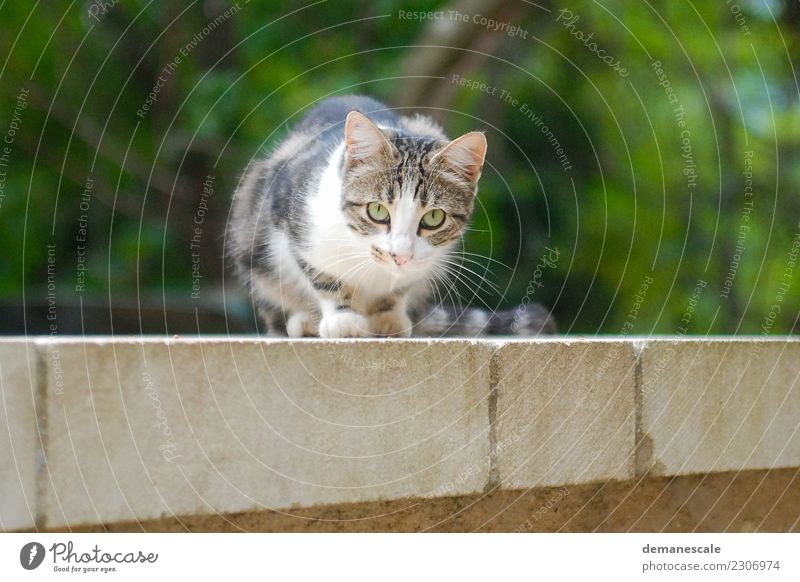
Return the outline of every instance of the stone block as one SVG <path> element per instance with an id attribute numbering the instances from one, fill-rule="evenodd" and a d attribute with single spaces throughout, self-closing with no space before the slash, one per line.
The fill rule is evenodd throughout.
<path id="1" fill-rule="evenodd" d="M 45 426 L 37 421 L 36 406 L 40 391 L 35 342 L 15 341 L 0 341 L 0 530 L 9 531 L 35 528 L 37 515 L 37 466 L 40 461 L 40 432 Z"/>
<path id="2" fill-rule="evenodd" d="M 642 431 L 647 450 L 647 469 L 658 476 L 800 466 L 800 340 L 716 340 L 652 341 L 644 350 L 642 364 Z"/>
<path id="3" fill-rule="evenodd" d="M 500 484 L 506 488 L 526 488 L 562 485 L 631 478 L 634 472 L 635 396 L 634 374 L 635 362 L 633 344 L 629 341 L 571 340 L 554 340 L 510 342 L 502 346 L 497 355 L 494 372 L 497 379 L 497 425 L 495 446 Z"/>
<path id="4" fill-rule="evenodd" d="M 170 340 L 61 342 L 47 347 L 60 350 L 64 389 L 60 394 L 47 396 L 49 413 L 47 527 L 62 527 L 79 524 L 151 519 L 166 516 L 300 507 L 412 497 L 480 493 L 488 478 L 489 432 L 489 347 L 469 341 L 376 340 L 306 341 L 268 340 Z"/>

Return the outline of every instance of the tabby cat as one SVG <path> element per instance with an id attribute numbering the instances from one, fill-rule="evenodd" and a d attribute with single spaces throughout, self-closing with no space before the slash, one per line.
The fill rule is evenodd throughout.
<path id="1" fill-rule="evenodd" d="M 402 117 L 374 99 L 358 96 L 329 97 L 310 110 L 269 158 L 250 165 L 236 193 L 226 240 L 227 253 L 240 279 L 248 286 L 259 313 L 270 333 L 300 336 L 340 337 L 508 334 L 529 335 L 556 331 L 547 310 L 529 304 L 524 312 L 491 312 L 473 308 L 467 309 L 432 303 L 437 278 L 445 276 L 471 217 L 488 144 L 482 132 L 470 132 L 450 142 L 437 124 L 425 116 Z"/>

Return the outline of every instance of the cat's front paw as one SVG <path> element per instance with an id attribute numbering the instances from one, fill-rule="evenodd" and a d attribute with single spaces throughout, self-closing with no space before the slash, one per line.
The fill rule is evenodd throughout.
<path id="1" fill-rule="evenodd" d="M 323 338 L 365 337 L 369 335 L 369 331 L 368 320 L 363 316 L 357 313 L 350 311 L 344 311 L 322 317 L 319 327 L 319 336 Z"/>
<path id="2" fill-rule="evenodd" d="M 370 319 L 370 330 L 375 335 L 383 336 L 410 337 L 412 330 L 412 322 L 405 313 L 399 313 L 395 311 L 388 311 L 373 315 Z"/>
<path id="3" fill-rule="evenodd" d="M 312 337 L 317 335 L 316 324 L 311 314 L 307 312 L 296 312 L 290 316 L 286 324 L 287 335 L 292 338 L 305 337 Z"/>

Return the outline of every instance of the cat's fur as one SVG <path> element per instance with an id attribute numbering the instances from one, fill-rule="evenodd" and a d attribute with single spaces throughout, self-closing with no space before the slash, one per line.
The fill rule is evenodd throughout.
<path id="1" fill-rule="evenodd" d="M 239 277 L 249 288 L 260 315 L 271 333 L 285 333 L 290 336 L 353 337 L 426 335 L 531 334 L 555 332 L 554 325 L 546 309 L 530 305 L 520 318 L 509 312 L 492 312 L 430 304 L 432 277 L 445 275 L 444 261 L 451 260 L 471 216 L 486 149 L 484 134 L 472 132 L 450 142 L 437 124 L 424 116 L 401 117 L 379 102 L 362 96 L 328 98 L 309 111 L 271 156 L 249 167 L 236 193 L 225 246 Z M 443 209 L 447 215 L 441 227 L 428 230 L 419 220 L 431 209 Z M 366 211 L 371 201 L 380 203 L 390 212 L 389 224 L 378 224 Z"/>

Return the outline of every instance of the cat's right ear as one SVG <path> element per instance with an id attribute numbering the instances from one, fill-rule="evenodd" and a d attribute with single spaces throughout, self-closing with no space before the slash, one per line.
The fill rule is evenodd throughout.
<path id="1" fill-rule="evenodd" d="M 353 166 L 359 165 L 370 161 L 379 159 L 383 156 L 392 156 L 392 146 L 384 134 L 368 117 L 357 111 L 351 111 L 347 117 L 345 125 L 345 136 L 346 156 L 348 165 Z"/>
<path id="2" fill-rule="evenodd" d="M 458 175 L 469 180 L 471 184 L 476 184 L 481 175 L 487 149 L 487 143 L 484 134 L 480 132 L 470 132 L 450 142 L 432 158 L 433 161 L 440 160 L 449 168 Z"/>

